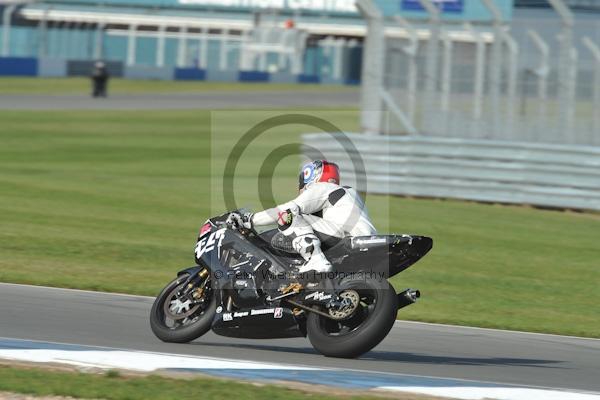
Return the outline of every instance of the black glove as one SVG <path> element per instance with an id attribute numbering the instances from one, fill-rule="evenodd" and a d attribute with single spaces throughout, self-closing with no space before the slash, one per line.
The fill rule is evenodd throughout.
<path id="1" fill-rule="evenodd" d="M 233 212 L 229 214 L 229 215 L 226 221 L 227 224 L 239 229 L 239 228 L 252 229 L 252 221 L 253 213 L 248 212 L 243 214 L 237 212 Z"/>

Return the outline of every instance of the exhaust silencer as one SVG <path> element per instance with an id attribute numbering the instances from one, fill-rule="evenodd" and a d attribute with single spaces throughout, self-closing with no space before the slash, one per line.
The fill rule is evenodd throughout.
<path id="1" fill-rule="evenodd" d="M 406 289 L 406 290 L 397 294 L 398 309 L 400 309 L 407 306 L 412 304 L 415 303 L 420 296 L 420 292 L 419 290 L 411 289 Z"/>

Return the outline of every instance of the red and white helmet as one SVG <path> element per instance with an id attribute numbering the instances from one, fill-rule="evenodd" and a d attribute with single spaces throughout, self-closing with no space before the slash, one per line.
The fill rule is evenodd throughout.
<path id="1" fill-rule="evenodd" d="M 325 160 L 316 160 L 306 164 L 301 168 L 299 176 L 299 190 L 300 190 L 316 182 L 325 182 L 334 183 L 339 185 L 340 179 L 339 168 L 337 164 L 329 162 Z"/>

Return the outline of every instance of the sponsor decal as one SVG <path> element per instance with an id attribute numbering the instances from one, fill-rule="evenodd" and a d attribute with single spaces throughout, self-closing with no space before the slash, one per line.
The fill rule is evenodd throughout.
<path id="1" fill-rule="evenodd" d="M 265 309 L 251 310 L 250 315 L 258 315 L 269 314 L 273 314 L 275 311 L 274 307 L 269 309 Z"/>
<path id="2" fill-rule="evenodd" d="M 247 312 L 235 312 L 233 313 L 223 313 L 223 318 L 222 316 L 223 321 L 231 321 L 235 318 L 239 318 L 248 316 L 250 314 Z"/>
<path id="3" fill-rule="evenodd" d="M 333 296 L 330 294 L 326 294 L 323 292 L 314 292 L 305 296 L 305 300 L 313 299 L 314 300 L 326 300 L 331 298 Z"/>
<path id="4" fill-rule="evenodd" d="M 387 239 L 386 238 L 382 238 L 372 237 L 373 238 L 365 239 L 356 239 L 355 242 L 358 245 L 371 244 L 386 243 Z"/>
<path id="5" fill-rule="evenodd" d="M 282 318 L 283 314 L 283 308 L 279 307 L 278 307 L 274 309 L 274 311 L 273 318 L 278 319 Z"/>
<path id="6" fill-rule="evenodd" d="M 226 228 L 222 228 L 212 233 L 207 237 L 203 237 L 196 245 L 195 250 L 196 258 L 199 259 L 205 254 L 211 252 L 217 245 L 218 251 L 218 255 L 220 258 L 220 250 L 225 233 Z"/>
<path id="7" fill-rule="evenodd" d="M 221 313 L 223 311 L 223 307 L 222 306 L 218 306 L 216 309 L 216 313 Z"/>

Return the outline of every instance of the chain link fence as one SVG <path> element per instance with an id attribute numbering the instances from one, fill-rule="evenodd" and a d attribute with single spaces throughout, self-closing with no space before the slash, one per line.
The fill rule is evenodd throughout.
<path id="1" fill-rule="evenodd" d="M 431 51 L 430 37 L 386 37 L 385 44 L 384 88 L 419 133 L 425 136 L 477 139 L 487 139 L 545 143 L 600 145 L 600 20 L 596 18 L 579 19 L 569 34 L 572 40 L 564 44 L 565 33 L 558 18 L 517 19 L 510 26 L 502 27 L 500 38 L 490 26 L 450 25 L 442 26 L 435 47 L 433 84 L 434 96 L 428 101 L 428 55 Z M 383 123 L 387 134 L 407 133 L 393 117 Z"/>

